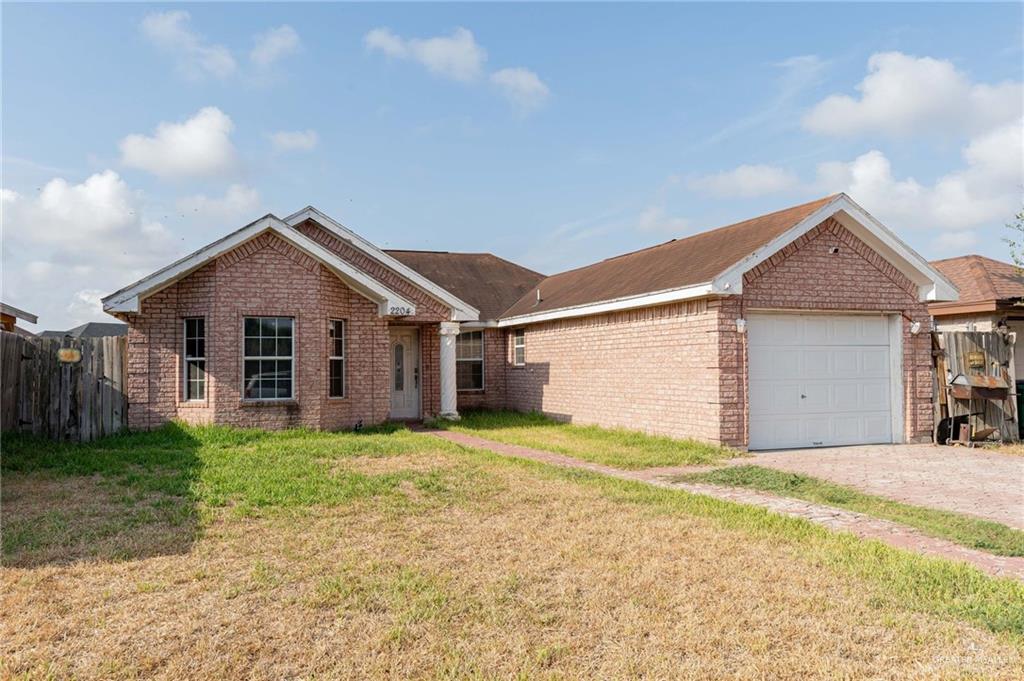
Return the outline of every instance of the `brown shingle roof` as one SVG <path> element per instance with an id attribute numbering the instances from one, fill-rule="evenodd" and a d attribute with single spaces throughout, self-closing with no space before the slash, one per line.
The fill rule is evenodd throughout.
<path id="1" fill-rule="evenodd" d="M 688 237 L 604 260 L 595 264 L 547 277 L 540 282 L 541 302 L 536 301 L 536 287 L 532 288 L 501 316 L 508 317 L 554 310 L 706 283 L 771 240 L 785 232 L 837 197 L 829 196 L 822 199 Z"/>
<path id="2" fill-rule="evenodd" d="M 934 261 L 930 263 L 952 282 L 961 292 L 956 305 L 960 305 L 1020 298 L 1024 298 L 1024 278 L 1016 266 L 1011 264 L 978 255 L 969 255 L 943 260 Z"/>
<path id="3" fill-rule="evenodd" d="M 488 253 L 458 253 L 427 251 L 386 250 L 388 254 L 479 310 L 481 320 L 493 320 L 545 276 Z"/>

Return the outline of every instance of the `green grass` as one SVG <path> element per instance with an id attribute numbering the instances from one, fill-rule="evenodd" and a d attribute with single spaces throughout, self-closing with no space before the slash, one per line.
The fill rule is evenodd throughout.
<path id="1" fill-rule="evenodd" d="M 391 513 L 443 513 L 447 506 L 469 500 L 484 502 L 501 492 L 496 471 L 502 467 L 584 486 L 617 503 L 659 515 L 705 518 L 723 529 L 738 531 L 737 541 L 765 542 L 785 547 L 794 554 L 793 570 L 818 565 L 864 581 L 881 609 L 910 609 L 970 621 L 1024 641 L 1024 583 L 991 577 L 965 564 L 922 556 L 754 507 L 577 470 L 564 469 L 450 444 L 433 437 L 393 428 L 361 433 L 265 432 L 214 427 L 199 428 L 174 425 L 154 432 L 117 436 L 86 445 L 60 445 L 24 437 L 4 437 L 3 471 L 18 476 L 102 480 L 128 512 L 156 500 L 178 499 L 186 509 L 196 509 L 194 519 L 201 527 L 206 509 L 251 509 L 258 515 L 278 508 L 293 512 L 370 500 Z M 368 608 L 405 599 L 409 601 L 408 622 L 447 612 L 445 587 L 431 576 L 389 565 L 368 573 L 344 569 L 323 581 L 319 596 L 328 605 L 358 604 Z M 75 519 L 50 506 L 71 501 L 41 502 L 40 531 L 34 534 L 27 525 L 14 532 L 11 546 L 5 531 L 5 555 L 45 550 L 36 546 L 56 538 L 64 542 Z M 450 465 L 375 474 L 361 473 L 344 465 L 353 457 L 387 457 L 405 454 L 428 457 L 432 451 L 442 453 Z M 686 443 L 569 426 L 568 433 L 586 432 L 597 442 L 629 442 L 662 465 L 674 449 L 687 448 Z M 252 588 L 264 588 L 269 568 L 258 565 L 252 567 Z M 121 529 L 128 538 L 146 538 L 143 526 Z M 128 544 L 122 559 L 138 557 L 136 546 Z M 411 501 L 406 491 L 411 488 L 423 500 Z M 552 424 L 527 416 L 542 429 Z"/>
<path id="2" fill-rule="evenodd" d="M 516 459 L 478 450 L 477 456 L 533 470 L 595 488 L 607 497 L 621 503 L 642 506 L 660 514 L 695 516 L 712 520 L 724 528 L 738 530 L 753 539 L 764 540 L 792 547 L 796 557 L 863 580 L 878 590 L 878 608 L 908 608 L 913 610 L 951 616 L 980 624 L 993 631 L 1010 633 L 1020 644 L 1024 643 L 1024 583 L 1014 579 L 992 577 L 965 563 L 930 557 L 892 547 L 876 540 L 863 540 L 849 533 L 835 532 L 801 518 L 782 515 L 761 508 L 575 469 L 566 469 L 524 459 Z"/>
<path id="3" fill-rule="evenodd" d="M 736 452 L 720 447 L 691 440 L 682 440 L 644 434 L 636 431 L 576 425 L 558 422 L 536 412 L 526 413 L 499 411 L 465 412 L 459 422 L 441 422 L 438 426 L 451 430 L 476 435 L 504 443 L 534 448 L 566 455 L 590 462 L 631 470 L 655 467 L 708 464 L 735 456 Z"/>
<path id="4" fill-rule="evenodd" d="M 256 516 L 277 511 L 299 511 L 319 506 L 341 506 L 361 500 L 388 497 L 391 508 L 415 507 L 407 490 L 413 490 L 423 502 L 449 503 L 457 501 L 477 485 L 471 478 L 481 473 L 469 467 L 458 469 L 397 470 L 373 474 L 351 469 L 343 462 L 356 457 L 382 458 L 454 449 L 454 445 L 435 438 L 428 440 L 401 427 L 383 427 L 355 433 L 328 433 L 299 430 L 268 432 L 214 426 L 196 427 L 172 424 L 151 432 L 122 434 L 87 444 L 55 443 L 29 436 L 7 435 L 3 437 L 2 473 L 32 475 L 53 479 L 74 478 L 89 480 L 88 494 L 104 501 L 84 510 L 90 514 L 84 530 L 70 522 L 67 513 L 45 507 L 23 517 L 6 516 L 2 541 L 2 556 L 7 559 L 19 553 L 39 552 L 126 536 L 145 527 L 179 527 L 177 545 L 190 543 L 202 528 L 201 516 L 227 506 L 235 516 Z M 134 558 L 143 556 L 127 540 L 123 549 L 106 547 L 106 557 Z"/>
<path id="5" fill-rule="evenodd" d="M 947 511 L 919 507 L 860 492 L 854 489 L 811 477 L 757 466 L 737 466 L 707 472 L 676 477 L 680 481 L 699 482 L 749 488 L 845 509 L 910 526 L 927 535 L 944 539 L 973 548 L 1004 556 L 1024 556 L 1024 532 L 1001 524 Z"/>

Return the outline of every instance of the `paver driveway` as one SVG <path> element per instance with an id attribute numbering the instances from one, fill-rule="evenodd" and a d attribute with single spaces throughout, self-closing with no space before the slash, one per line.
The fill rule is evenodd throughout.
<path id="1" fill-rule="evenodd" d="M 864 491 L 907 503 L 969 514 L 1024 529 L 1024 457 L 953 447 L 941 447 L 930 445 L 867 445 L 846 447 L 752 453 L 753 458 L 732 460 L 733 465 L 753 464 L 825 479 Z"/>

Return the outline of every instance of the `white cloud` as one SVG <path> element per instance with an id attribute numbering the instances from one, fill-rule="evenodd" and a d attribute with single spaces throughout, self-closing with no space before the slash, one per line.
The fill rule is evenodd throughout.
<path id="1" fill-rule="evenodd" d="M 778 167 L 762 164 L 742 165 L 732 170 L 701 176 L 693 177 L 687 180 L 687 186 L 692 190 L 720 198 L 751 198 L 794 189 L 800 186 L 800 181 L 794 173 Z"/>
<path id="2" fill-rule="evenodd" d="M 868 61 L 868 74 L 856 87 L 861 96 L 855 98 L 845 94 L 833 94 L 817 104 L 803 119 L 803 126 L 812 132 L 840 136 L 878 132 L 896 136 L 939 132 L 957 135 L 974 134 L 1020 117 L 1022 112 L 1022 87 L 1020 82 L 1007 82 L 993 85 L 973 82 L 949 61 L 926 57 L 920 58 L 898 52 L 872 54 Z"/>
<path id="3" fill-rule="evenodd" d="M 641 212 L 636 221 L 636 229 L 642 232 L 664 232 L 680 235 L 686 233 L 690 227 L 689 221 L 683 218 L 669 216 L 663 206 L 650 206 Z"/>
<path id="4" fill-rule="evenodd" d="M 939 235 L 934 241 L 932 245 L 933 249 L 940 255 L 952 255 L 950 256 L 962 255 L 969 252 L 978 243 L 977 234 L 973 231 L 961 231 L 957 232 L 947 232 Z"/>
<path id="5" fill-rule="evenodd" d="M 308 151 L 313 149 L 319 144 L 319 137 L 315 130 L 309 129 L 304 131 L 279 131 L 269 135 L 273 147 L 276 151 L 283 152 L 296 150 L 301 151 Z"/>
<path id="6" fill-rule="evenodd" d="M 234 127 L 231 118 L 215 107 L 205 107 L 183 123 L 160 122 L 153 136 L 134 134 L 125 137 L 120 144 L 122 164 L 141 169 L 162 177 L 197 177 L 222 175 L 232 170 L 236 162 L 236 151 L 229 137 Z"/>
<path id="7" fill-rule="evenodd" d="M 897 178 L 894 174 L 889 160 L 881 151 L 872 150 L 849 162 L 831 162 L 820 164 L 818 170 L 818 186 L 827 191 L 844 191 L 892 226 L 960 232 L 988 224 L 1002 224 L 1019 208 L 1024 177 L 1024 122 L 1018 122 L 994 129 L 972 140 L 963 151 L 965 167 L 940 177 L 930 186 L 911 177 Z"/>
<path id="8" fill-rule="evenodd" d="M 404 39 L 385 27 L 370 30 L 363 39 L 367 50 L 379 51 L 392 58 L 403 59 L 414 59 L 434 74 L 464 82 L 469 82 L 479 79 L 487 57 L 486 52 L 476 41 L 471 31 L 461 27 L 455 29 L 450 36 L 440 36 L 424 39 Z"/>
<path id="9" fill-rule="evenodd" d="M 152 251 L 151 247 L 138 249 L 141 241 L 149 241 L 154 248 L 169 235 L 159 222 L 143 219 L 140 198 L 114 170 L 106 170 L 89 177 L 81 184 L 72 184 L 62 178 L 54 178 L 44 185 L 37 197 L 31 198 L 18 196 L 7 202 L 4 217 L 5 237 L 23 243 L 50 247 L 67 262 L 81 262 L 91 264 L 89 256 L 105 254 L 109 250 L 109 257 L 103 261 L 131 261 L 136 254 Z M 130 241 L 132 248 L 118 254 L 119 246 Z M 42 270 L 37 263 L 34 267 L 36 274 Z M 51 257 L 44 262 L 53 262 Z"/>
<path id="10" fill-rule="evenodd" d="M 502 69 L 491 74 L 490 79 L 501 91 L 503 95 L 517 106 L 522 112 L 528 112 L 536 109 L 543 105 L 550 93 L 549 89 L 536 73 L 526 68 L 519 67 Z"/>
<path id="11" fill-rule="evenodd" d="M 271 65 L 278 60 L 299 50 L 301 43 L 298 33 L 289 25 L 285 24 L 254 36 L 255 45 L 250 54 L 251 61 L 259 66 L 266 67 Z"/>
<path id="12" fill-rule="evenodd" d="M 156 46 L 175 57 L 179 69 L 187 78 L 200 79 L 208 75 L 224 78 L 234 74 L 237 66 L 234 58 L 228 49 L 221 45 L 208 43 L 204 37 L 191 30 L 189 26 L 190 14 L 186 11 L 177 10 L 165 12 L 156 12 L 146 15 L 141 24 L 142 33 Z"/>
<path id="13" fill-rule="evenodd" d="M 205 222 L 210 221 L 233 221 L 245 218 L 255 218 L 261 204 L 261 200 L 258 191 L 253 188 L 238 184 L 232 184 L 226 191 L 224 196 L 219 198 L 210 198 L 203 194 L 183 198 L 176 202 L 177 209 L 187 216 L 192 215 Z"/>
<path id="14" fill-rule="evenodd" d="M 114 170 L 104 170 L 76 183 L 57 177 L 47 182 L 34 197 L 5 192 L 3 219 L 5 249 L 18 253 L 19 258 L 5 262 L 4 285 L 11 295 L 40 316 L 40 323 L 46 328 L 65 328 L 85 321 L 103 319 L 96 303 L 100 291 L 109 293 L 171 261 L 179 254 L 179 242 L 162 223 L 146 216 L 146 202 L 141 193 L 132 190 Z"/>
<path id="15" fill-rule="evenodd" d="M 103 311 L 101 298 L 111 292 L 97 289 L 83 289 L 72 293 L 71 302 L 67 304 L 66 311 L 70 318 L 69 328 L 87 322 L 110 318 Z"/>

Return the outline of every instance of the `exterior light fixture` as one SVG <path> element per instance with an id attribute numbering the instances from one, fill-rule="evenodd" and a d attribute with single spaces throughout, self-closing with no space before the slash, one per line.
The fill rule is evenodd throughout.
<path id="1" fill-rule="evenodd" d="M 739 317 L 736 321 L 736 329 L 739 334 L 744 334 L 746 331 L 746 320 Z"/>
<path id="2" fill-rule="evenodd" d="M 918 321 L 913 321 L 910 326 L 910 331 L 912 335 L 918 335 L 921 330 L 921 323 Z"/>

